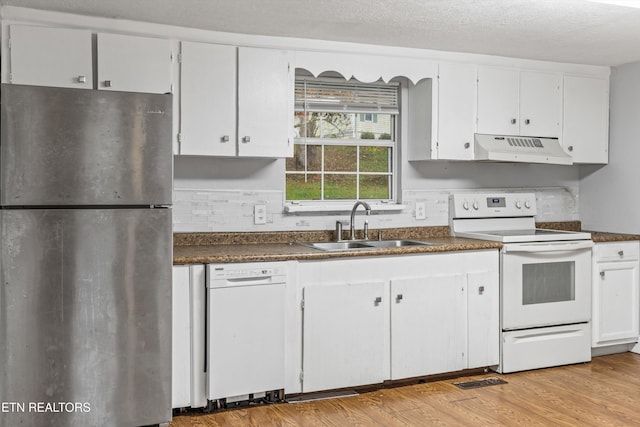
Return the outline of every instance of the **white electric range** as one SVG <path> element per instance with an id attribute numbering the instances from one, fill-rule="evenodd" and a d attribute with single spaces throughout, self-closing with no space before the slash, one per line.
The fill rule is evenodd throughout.
<path id="1" fill-rule="evenodd" d="M 590 343 L 591 297 L 591 254 L 593 243 L 589 233 L 542 229 L 535 228 L 535 217 L 537 210 L 535 193 L 461 193 L 450 195 L 450 227 L 453 236 L 504 242 L 500 255 L 500 321 L 501 331 L 499 372 L 505 373 L 589 361 L 591 357 Z"/>

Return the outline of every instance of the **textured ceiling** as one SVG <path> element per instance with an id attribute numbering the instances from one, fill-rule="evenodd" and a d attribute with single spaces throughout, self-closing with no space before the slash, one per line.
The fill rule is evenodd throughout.
<path id="1" fill-rule="evenodd" d="M 596 65 L 615 65 L 640 61 L 640 9 L 574 0 L 300 0 L 0 0 L 0 4 L 104 17 L 127 19 L 219 31 L 377 44 L 496 55 Z"/>

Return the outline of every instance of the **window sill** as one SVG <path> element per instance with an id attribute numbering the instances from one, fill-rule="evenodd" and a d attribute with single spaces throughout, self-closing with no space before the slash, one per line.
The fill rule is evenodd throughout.
<path id="1" fill-rule="evenodd" d="M 284 206 L 284 212 L 288 214 L 309 213 L 338 213 L 349 212 L 352 210 L 354 203 L 340 202 L 335 203 L 309 204 L 286 203 Z M 371 208 L 372 212 L 391 212 L 404 210 L 407 206 L 400 204 L 392 203 L 368 202 Z M 363 209 L 360 206 L 359 209 Z"/>

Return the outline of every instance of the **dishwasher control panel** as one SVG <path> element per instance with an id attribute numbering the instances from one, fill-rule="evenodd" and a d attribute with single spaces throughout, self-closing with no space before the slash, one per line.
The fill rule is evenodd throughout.
<path id="1" fill-rule="evenodd" d="M 286 263 L 244 263 L 240 264 L 210 264 L 207 266 L 208 272 L 208 281 L 213 284 L 214 283 L 222 284 L 224 282 L 234 282 L 251 280 L 270 279 L 277 279 L 286 278 L 287 272 Z"/>

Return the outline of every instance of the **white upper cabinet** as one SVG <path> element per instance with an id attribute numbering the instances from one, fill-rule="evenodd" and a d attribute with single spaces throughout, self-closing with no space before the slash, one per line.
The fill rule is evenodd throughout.
<path id="1" fill-rule="evenodd" d="M 289 52 L 279 50 L 186 42 L 182 42 L 181 75 L 180 83 L 181 97 L 180 155 L 193 155 L 261 157 L 286 157 L 292 155 L 293 143 L 293 73 Z"/>
<path id="2" fill-rule="evenodd" d="M 548 137 L 560 137 L 561 130 L 562 92 L 561 94 L 562 78 L 561 73 L 538 72 L 513 69 L 481 66 L 478 71 L 478 114 L 477 129 L 478 133 Z"/>
<path id="3" fill-rule="evenodd" d="M 439 87 L 438 98 L 438 120 L 437 159 L 473 160 L 473 140 L 476 126 L 477 106 L 477 65 L 460 63 L 440 63 L 439 68 L 438 83 Z"/>
<path id="4" fill-rule="evenodd" d="M 562 142 L 565 149 L 572 155 L 574 163 L 597 163 L 604 164 L 608 163 L 609 96 L 609 85 L 607 79 L 600 78 L 565 75 L 563 88 L 564 92 L 563 127 L 563 135 Z"/>
<path id="5" fill-rule="evenodd" d="M 16 84 L 92 89 L 93 85 L 91 32 L 86 30 L 17 25 L 10 25 L 9 30 L 10 60 L 9 82 Z"/>
<path id="6" fill-rule="evenodd" d="M 97 63 L 98 89 L 103 90 L 155 93 L 172 93 L 171 78 L 171 51 L 169 39 L 149 38 L 115 34 L 105 34 L 99 33 L 97 37 Z"/>
<path id="7" fill-rule="evenodd" d="M 181 42 L 180 105 L 180 155 L 203 155 L 236 156 L 236 47 L 232 46 L 189 42 Z"/>
<path id="8" fill-rule="evenodd" d="M 254 157 L 287 157 L 293 154 L 294 73 L 290 53 L 281 50 L 240 47 L 238 51 L 238 155 Z"/>

